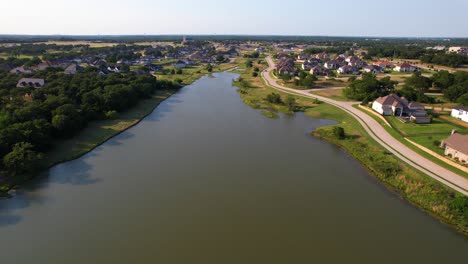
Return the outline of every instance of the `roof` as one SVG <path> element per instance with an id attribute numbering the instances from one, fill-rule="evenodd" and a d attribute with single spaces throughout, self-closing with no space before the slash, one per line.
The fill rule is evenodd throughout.
<path id="1" fill-rule="evenodd" d="M 44 79 L 30 78 L 23 78 L 18 81 L 17 87 L 23 87 L 27 86 L 40 87 L 44 86 L 45 83 Z"/>
<path id="2" fill-rule="evenodd" d="M 453 108 L 454 110 L 458 110 L 467 111 L 468 113 L 468 107 L 461 106 L 458 106 Z"/>
<path id="3" fill-rule="evenodd" d="M 414 67 L 414 66 L 408 63 L 404 63 L 398 66 L 401 68 L 409 68 Z"/>
<path id="4" fill-rule="evenodd" d="M 386 96 L 377 98 L 376 101 L 377 102 L 383 105 L 388 105 L 397 106 L 402 107 L 400 106 L 405 106 L 405 104 L 403 101 L 403 99 L 394 94 L 391 94 Z"/>
<path id="5" fill-rule="evenodd" d="M 415 107 L 419 108 L 423 108 L 425 107 L 421 104 L 416 102 L 410 102 L 408 105 L 408 107 L 413 108 L 417 108 Z"/>
<path id="6" fill-rule="evenodd" d="M 454 133 L 454 134 L 445 140 L 444 139 L 444 144 L 449 147 L 462 153 L 468 155 L 468 135 L 463 135 L 458 133 Z"/>

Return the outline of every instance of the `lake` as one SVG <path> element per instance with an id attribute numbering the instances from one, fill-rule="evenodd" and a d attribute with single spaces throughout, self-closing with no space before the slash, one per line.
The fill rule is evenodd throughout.
<path id="1" fill-rule="evenodd" d="M 43 263 L 165 263 L 434 263 L 465 262 L 468 258 L 468 240 L 389 191 L 364 169 L 360 163 L 335 146 L 312 137 L 309 133 L 317 127 L 334 124 L 334 121 L 310 118 L 301 113 L 272 120 L 243 104 L 231 80 L 238 76 L 231 73 L 219 73 L 199 79 L 159 105 L 154 112 L 136 126 L 115 137 L 81 158 L 56 166 L 21 190 L 10 200 L 0 200 L 0 259 L 2 264 Z"/>

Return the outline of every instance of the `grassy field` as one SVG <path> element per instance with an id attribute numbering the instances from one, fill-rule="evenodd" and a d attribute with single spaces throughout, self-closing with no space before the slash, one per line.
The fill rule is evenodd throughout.
<path id="1" fill-rule="evenodd" d="M 321 103 L 309 98 L 294 96 L 298 104 L 298 108 L 304 111 L 309 116 L 339 121 L 338 125 L 318 128 L 312 135 L 340 146 L 357 159 L 387 186 L 412 203 L 451 226 L 465 235 L 468 235 L 468 217 L 467 198 L 459 194 L 411 167 L 386 151 L 368 135 L 358 121 L 340 109 L 327 104 Z M 264 97 L 273 92 L 280 94 L 283 100 L 290 95 L 283 93 L 265 85 L 262 79 L 251 77 L 251 69 L 243 69 L 240 73 L 243 81 L 234 83 L 239 87 L 239 94 L 245 103 L 270 117 L 265 111 L 273 113 L 282 112 L 293 114 L 283 105 L 277 105 L 267 102 Z M 334 136 L 333 130 L 334 126 L 340 126 L 344 128 L 346 135 L 346 139 L 340 140 Z M 460 203 L 465 205 L 459 207 Z"/>
<path id="2" fill-rule="evenodd" d="M 334 90 L 323 90 L 311 91 L 310 93 L 312 94 L 330 98 L 339 101 L 351 101 L 343 95 L 343 90 L 341 89 L 336 89 Z"/>

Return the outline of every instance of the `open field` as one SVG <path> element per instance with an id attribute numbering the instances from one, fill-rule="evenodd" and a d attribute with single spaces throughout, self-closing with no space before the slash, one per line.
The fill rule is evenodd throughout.
<path id="1" fill-rule="evenodd" d="M 343 90 L 341 89 L 335 89 L 331 90 L 320 90 L 312 91 L 309 93 L 313 94 L 330 98 L 335 100 L 342 101 L 349 101 L 343 94 Z"/>

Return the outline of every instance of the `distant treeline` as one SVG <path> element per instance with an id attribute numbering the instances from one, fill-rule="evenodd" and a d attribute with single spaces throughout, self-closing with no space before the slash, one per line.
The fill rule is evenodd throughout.
<path id="1" fill-rule="evenodd" d="M 445 45 L 458 46 L 468 46 L 468 38 L 450 38 L 450 40 L 442 38 L 395 38 L 373 37 L 349 37 L 327 36 L 289 36 L 267 35 L 261 35 L 257 36 L 253 35 L 187 35 L 187 38 L 195 40 L 218 41 L 235 42 L 239 41 L 243 42 L 248 41 L 273 42 L 289 42 L 297 44 L 310 44 L 325 45 L 329 46 L 334 45 L 345 45 L 357 43 L 362 46 L 366 46 L 372 44 L 379 44 L 386 45 L 391 44 L 395 45 L 414 44 L 425 46 Z M 91 36 L 62 36 L 20 35 L 0 35 L 0 43 L 24 43 L 54 41 L 83 41 L 102 42 L 129 43 L 153 41 L 174 41 L 181 42 L 183 35 L 128 35 L 120 36 L 116 35 L 110 36 L 103 36 L 99 35 Z"/>

